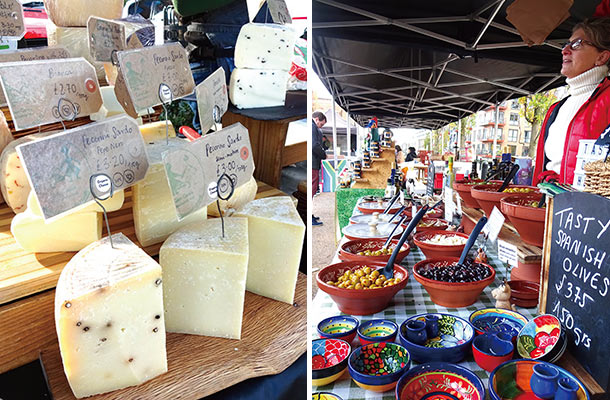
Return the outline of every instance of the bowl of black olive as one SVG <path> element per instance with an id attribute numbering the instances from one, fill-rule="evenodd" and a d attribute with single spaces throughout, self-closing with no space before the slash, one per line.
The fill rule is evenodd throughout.
<path id="1" fill-rule="evenodd" d="M 449 308 L 456 308 L 469 306 L 475 303 L 483 290 L 492 283 L 495 277 L 495 271 L 489 264 L 477 263 L 467 259 L 463 264 L 459 264 L 459 258 L 443 258 L 427 259 L 416 263 L 413 267 L 413 276 L 425 289 L 434 303 Z"/>

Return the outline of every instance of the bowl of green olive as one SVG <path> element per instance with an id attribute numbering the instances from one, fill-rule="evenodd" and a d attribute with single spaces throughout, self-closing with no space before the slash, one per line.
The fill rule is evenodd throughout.
<path id="1" fill-rule="evenodd" d="M 391 241 L 387 249 L 383 249 L 384 244 L 387 239 L 358 239 L 348 241 L 339 247 L 339 259 L 343 261 L 372 261 L 387 262 L 396 246 L 398 243 L 398 238 Z M 409 254 L 410 250 L 408 243 L 405 243 L 400 250 L 395 261 L 398 264 Z"/>

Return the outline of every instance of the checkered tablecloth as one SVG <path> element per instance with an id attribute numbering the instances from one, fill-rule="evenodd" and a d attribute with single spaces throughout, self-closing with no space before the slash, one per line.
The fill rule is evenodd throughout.
<path id="1" fill-rule="evenodd" d="M 401 265 L 406 266 L 410 273 L 406 287 L 395 295 L 390 305 L 383 311 L 372 315 L 362 316 L 354 316 L 362 322 L 374 319 L 390 319 L 399 325 L 409 317 L 418 314 L 436 312 L 452 314 L 463 318 L 467 320 L 472 312 L 482 308 L 495 307 L 495 301 L 491 295 L 491 291 L 503 282 L 504 277 L 508 278 L 506 266 L 497 259 L 496 247 L 495 243 L 487 243 L 486 252 L 490 263 L 496 270 L 496 277 L 493 283 L 484 290 L 476 303 L 471 306 L 457 309 L 444 307 L 434 304 L 425 290 L 412 276 L 411 269 L 415 263 L 426 258 L 418 248 L 412 248 L 408 256 L 402 261 Z M 377 393 L 365 390 L 356 385 L 347 371 L 340 379 L 328 385 L 311 388 L 313 392 L 319 391 L 332 392 L 345 400 L 376 399 L 388 400 L 395 399 L 395 391 L 389 391 L 382 393 Z M 318 322 L 326 318 L 342 314 L 328 294 L 319 290 L 310 307 L 313 317 L 313 328 L 314 338 L 318 338 L 316 327 Z M 458 364 L 469 369 L 479 376 L 487 391 L 489 373 L 482 369 L 475 363 L 471 353 L 466 359 Z M 518 307 L 517 311 L 530 320 L 537 315 L 537 308 L 531 308 L 527 309 Z M 353 341 L 352 346 L 360 346 L 357 338 Z M 341 262 L 336 254 L 332 263 Z M 341 245 L 345 242 L 346 238 L 342 238 Z M 418 364 L 412 361 L 412 366 Z M 397 337 L 396 342 L 400 342 Z"/>

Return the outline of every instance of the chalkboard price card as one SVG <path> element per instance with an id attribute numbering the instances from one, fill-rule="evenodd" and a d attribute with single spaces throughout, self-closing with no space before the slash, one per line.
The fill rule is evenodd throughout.
<path id="1" fill-rule="evenodd" d="M 426 195 L 428 196 L 432 196 L 434 192 L 435 167 L 433 162 L 431 160 L 428 169 L 427 183 L 426 190 Z"/>
<path id="2" fill-rule="evenodd" d="M 568 333 L 569 350 L 601 387 L 607 390 L 610 388 L 610 371 L 608 367 L 610 356 L 610 200 L 600 196 L 581 192 L 565 192 L 554 197 L 552 221 L 552 236 L 550 254 L 546 312 L 557 316 Z"/>

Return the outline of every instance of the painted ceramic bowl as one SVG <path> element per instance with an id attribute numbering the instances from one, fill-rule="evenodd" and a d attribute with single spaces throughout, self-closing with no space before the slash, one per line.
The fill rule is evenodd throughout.
<path id="1" fill-rule="evenodd" d="M 333 393 L 327 392 L 314 392 L 316 393 L 312 393 L 312 400 L 343 400 L 341 397 Z"/>
<path id="2" fill-rule="evenodd" d="M 501 185 L 502 184 L 494 184 L 490 185 L 476 185 L 472 187 L 471 192 L 472 197 L 479 203 L 480 207 L 489 218 L 494 207 L 497 207 L 500 212 L 500 201 L 503 197 L 510 196 L 525 196 L 540 192 L 537 188 L 532 186 L 518 185 L 509 185 L 508 188 L 503 192 L 497 192 Z M 526 190 L 529 192 L 507 192 L 506 190 Z"/>
<path id="3" fill-rule="evenodd" d="M 375 319 L 361 323 L 357 331 L 359 339 L 362 345 L 379 342 L 393 342 L 396 337 L 398 329 L 398 325 L 392 321 L 383 319 Z"/>
<path id="4" fill-rule="evenodd" d="M 546 215 L 546 208 L 538 208 L 536 203 L 541 200 L 543 195 L 540 192 L 535 194 L 511 196 L 503 197 L 500 202 L 500 210 L 508 218 L 515 228 L 524 242 L 535 246 L 542 247 L 544 240 L 545 219 Z"/>
<path id="5" fill-rule="evenodd" d="M 546 314 L 535 317 L 532 321 L 526 324 L 520 332 L 517 338 L 517 349 L 521 357 L 535 359 L 541 358 L 550 352 L 559 340 L 562 328 L 560 322 L 554 315 Z"/>
<path id="6" fill-rule="evenodd" d="M 363 389 L 378 392 L 382 392 L 391 390 L 395 387 L 398 380 L 409 368 L 410 364 L 410 354 L 401 344 L 382 342 L 369 344 L 356 349 L 349 358 L 348 367 L 351 376 L 355 383 Z"/>
<path id="7" fill-rule="evenodd" d="M 399 381 L 396 388 L 396 400 L 420 400 L 424 399 L 437 400 L 484 400 L 486 395 L 484 386 L 480 378 L 467 368 L 454 364 L 446 362 L 432 362 L 419 365 L 410 369 Z"/>
<path id="8" fill-rule="evenodd" d="M 472 348 L 474 360 L 481 368 L 489 372 L 493 370 L 499 365 L 511 359 L 514 352 L 514 346 L 510 335 L 501 332 L 497 334 L 488 333 L 476 336 L 473 341 Z"/>
<path id="9" fill-rule="evenodd" d="M 445 266 L 452 264 L 456 264 L 459 260 L 458 258 L 445 257 L 443 258 L 427 259 L 416 263 L 413 267 L 413 275 L 418 282 L 423 286 L 430 296 L 430 298 L 434 303 L 445 307 L 454 308 L 466 307 L 475 303 L 483 290 L 495 280 L 495 270 L 487 264 L 482 264 L 489 269 L 490 275 L 481 280 L 470 282 L 463 282 L 453 283 L 426 278 L 419 273 L 421 269 L 425 268 Z"/>
<path id="10" fill-rule="evenodd" d="M 345 372 L 351 350 L 350 344 L 345 341 L 338 339 L 325 339 L 316 339 L 312 341 L 312 384 L 315 386 L 323 386 L 335 381 Z"/>
<path id="11" fill-rule="evenodd" d="M 376 261 L 387 262 L 391 256 L 391 254 L 379 255 L 359 255 L 358 253 L 367 251 L 374 252 L 381 249 L 387 239 L 359 239 L 348 241 L 339 247 L 339 258 L 343 261 L 362 261 L 360 262 Z M 410 250 L 409 244 L 405 243 L 402 247 L 397 256 L 395 263 L 400 264 L 403 259 L 409 254 Z M 393 239 L 389 247 L 390 251 L 394 249 L 398 243 L 398 239 Z"/>
<path id="12" fill-rule="evenodd" d="M 406 320 L 400 325 L 399 332 L 399 341 L 409 352 L 413 360 L 420 363 L 439 361 L 443 361 L 455 363 L 459 362 L 464 359 L 470 350 L 473 339 L 475 335 L 473 326 L 467 321 L 459 317 L 448 314 L 434 313 L 414 315 Z M 438 317 L 439 335 L 435 337 L 428 337 L 426 343 L 422 345 L 411 342 L 408 338 L 407 331 L 407 324 L 412 320 L 426 321 L 424 316 L 433 314 Z"/>
<path id="13" fill-rule="evenodd" d="M 489 389 L 491 400 L 517 400 L 538 399 L 531 390 L 530 381 L 533 371 L 533 366 L 540 363 L 551 365 L 541 361 L 517 359 L 505 362 L 492 371 L 489 378 Z M 560 377 L 568 377 L 574 380 L 579 384 L 580 388 L 577 394 L 578 400 L 590 400 L 589 394 L 582 383 L 574 376 L 560 367 L 553 365 L 559 372 Z"/>
<path id="14" fill-rule="evenodd" d="M 559 339 L 555 346 L 551 349 L 552 350 L 537 360 L 542 361 L 554 363 L 560 359 L 564 354 L 567 347 L 568 341 L 566 338 L 566 330 L 562 329 Z"/>
<path id="15" fill-rule="evenodd" d="M 346 342 L 351 343 L 356 335 L 359 324 L 359 320 L 351 316 L 343 315 L 323 319 L 318 325 L 317 328 L 318 333 L 321 338 L 328 338 L 345 340 Z"/>
<path id="16" fill-rule="evenodd" d="M 477 334 L 490 333 L 496 333 L 503 332 L 509 334 L 514 340 L 518 335 L 519 333 L 528 322 L 528 319 L 520 313 L 510 310 L 497 308 L 485 308 L 472 312 L 469 318 L 469 322 L 474 326 Z"/>
<path id="17" fill-rule="evenodd" d="M 400 278 L 400 282 L 394 285 L 381 288 L 363 290 L 339 288 L 326 282 L 332 281 L 336 282 L 339 276 L 343 275 L 345 271 L 358 269 L 364 266 L 368 266 L 375 269 L 385 267 L 386 262 L 370 262 L 364 263 L 360 261 L 351 261 L 331 265 L 324 268 L 317 274 L 316 281 L 319 289 L 329 294 L 338 307 L 341 312 L 351 315 L 369 315 L 381 311 L 387 307 L 396 293 L 401 290 L 406 286 L 408 278 L 408 273 L 406 269 L 398 264 L 394 264 L 394 276 Z"/>
<path id="18" fill-rule="evenodd" d="M 467 234 L 457 232 L 439 231 L 430 230 L 417 233 L 413 238 L 415 245 L 417 245 L 427 258 L 460 257 L 468 238 Z M 461 244 L 442 244 L 444 239 L 445 242 L 458 241 L 464 242 Z"/>

